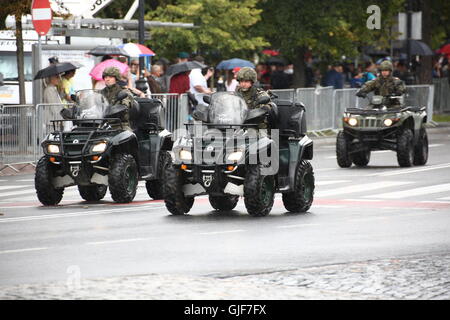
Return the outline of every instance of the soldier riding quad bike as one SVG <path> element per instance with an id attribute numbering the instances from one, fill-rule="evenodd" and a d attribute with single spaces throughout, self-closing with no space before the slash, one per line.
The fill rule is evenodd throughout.
<path id="1" fill-rule="evenodd" d="M 425 107 L 412 107 L 403 105 L 403 96 L 390 95 L 386 96 L 374 95 L 371 100 L 371 109 L 348 108 L 343 115 L 343 129 L 337 134 L 336 148 L 337 162 L 340 167 L 350 167 L 353 163 L 358 166 L 365 166 L 369 163 L 371 151 L 376 150 L 391 150 L 397 152 L 397 159 L 400 167 L 409 167 L 413 165 L 425 165 L 428 158 L 428 140 L 425 125 L 427 118 Z"/>
<path id="2" fill-rule="evenodd" d="M 260 108 L 249 109 L 240 94 L 229 92 L 218 92 L 204 98 L 209 105 L 198 105 L 193 115 L 198 122 L 186 124 L 187 133 L 175 141 L 171 152 L 172 162 L 165 168 L 164 195 L 166 207 L 174 215 L 182 215 L 189 212 L 193 205 L 195 196 L 208 195 L 210 203 L 215 210 L 228 211 L 235 208 L 240 196 L 244 197 L 245 207 L 251 216 L 265 216 L 271 211 L 274 201 L 274 192 L 280 192 L 286 209 L 291 212 L 305 212 L 312 206 L 314 189 L 314 176 L 313 169 L 309 161 L 313 156 L 313 142 L 306 135 L 305 110 L 303 105 L 285 101 L 270 102 L 270 97 L 258 97 L 258 105 L 272 103 L 271 111 Z M 269 135 L 261 133 L 258 128 L 259 120 L 268 117 Z"/>
<path id="3" fill-rule="evenodd" d="M 120 105 L 109 106 L 104 97 L 97 90 L 83 90 L 78 92 L 75 99 L 77 103 L 75 107 L 63 109 L 61 114 L 66 120 L 52 120 L 53 132 L 48 135 L 42 143 L 44 155 L 36 164 L 35 187 L 39 201 L 45 205 L 56 205 L 61 201 L 65 187 L 76 185 L 82 198 L 88 201 L 98 201 L 104 197 L 109 186 L 112 199 L 116 202 L 123 203 L 131 202 L 136 194 L 138 180 L 145 180 L 148 193 L 153 199 L 161 199 L 161 173 L 166 161 L 170 161 L 170 155 L 166 152 L 172 148 L 171 134 L 164 127 L 163 105 L 158 99 L 137 98 L 128 112 L 132 131 L 125 129 L 122 121 L 126 106 Z M 69 122 L 72 127 L 67 129 Z"/>

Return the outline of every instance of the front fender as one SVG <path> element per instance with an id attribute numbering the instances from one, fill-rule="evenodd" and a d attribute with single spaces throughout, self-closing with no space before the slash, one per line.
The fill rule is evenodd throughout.
<path id="1" fill-rule="evenodd" d="M 303 160 L 313 160 L 313 141 L 309 137 L 305 135 L 300 141 L 296 142 L 295 141 L 289 142 L 290 159 L 289 162 L 289 184 L 291 191 L 295 186 L 295 181 L 297 165 Z"/>

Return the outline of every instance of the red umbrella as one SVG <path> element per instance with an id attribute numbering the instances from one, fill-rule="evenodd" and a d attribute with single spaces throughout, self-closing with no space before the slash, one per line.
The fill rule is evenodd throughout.
<path id="1" fill-rule="evenodd" d="M 436 51 L 437 53 L 442 54 L 450 55 L 450 43 L 446 43 L 448 44 L 443 45 L 440 49 Z"/>
<path id="2" fill-rule="evenodd" d="M 268 55 L 272 56 L 276 56 L 280 54 L 279 51 L 275 50 L 266 49 L 262 51 L 262 53 Z"/>

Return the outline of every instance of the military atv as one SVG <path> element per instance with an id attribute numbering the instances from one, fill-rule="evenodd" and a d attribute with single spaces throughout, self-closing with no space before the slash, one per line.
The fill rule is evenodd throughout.
<path id="1" fill-rule="evenodd" d="M 61 200 L 66 187 L 77 185 L 81 197 L 88 201 L 99 201 L 105 196 L 108 185 L 113 201 L 120 203 L 131 202 L 136 195 L 138 180 L 145 180 L 148 193 L 153 199 L 162 199 L 161 182 L 162 169 L 165 162 L 171 159 L 167 152 L 172 146 L 171 134 L 164 127 L 164 111 L 161 101 L 155 99 L 139 98 L 129 112 L 131 128 L 135 131 L 125 130 L 122 121 L 126 106 L 108 106 L 103 96 L 96 90 L 83 90 L 76 93 L 77 105 L 69 110 L 63 109 L 64 118 L 69 120 L 51 120 L 53 132 L 49 134 L 41 144 L 44 152 L 36 167 L 35 186 L 39 201 L 45 205 L 57 205 Z"/>
<path id="2" fill-rule="evenodd" d="M 245 207 L 251 216 L 265 216 L 272 210 L 275 192 L 282 193 L 282 198 L 285 208 L 291 212 L 305 212 L 312 206 L 314 190 L 314 176 L 313 169 L 309 161 L 313 156 L 313 141 L 306 136 L 305 110 L 303 105 L 285 101 L 277 101 L 269 115 L 261 108 L 249 110 L 243 98 L 239 94 L 228 92 L 217 92 L 206 99 L 210 106 L 198 105 L 194 114 L 195 122 L 186 124 L 186 133 L 175 141 L 171 152 L 172 162 L 165 170 L 164 189 L 164 198 L 167 209 L 174 215 L 183 215 L 189 212 L 193 205 L 195 196 L 208 195 L 211 206 L 217 211 L 228 211 L 236 208 L 240 195 L 244 197 Z M 258 129 L 259 120 L 268 116 L 270 126 L 269 135 L 263 135 Z M 265 104 L 269 102 L 269 97 L 262 97 L 258 103 Z"/>
<path id="3" fill-rule="evenodd" d="M 370 105 L 371 109 L 348 108 L 343 115 L 343 129 L 337 134 L 336 146 L 337 164 L 343 168 L 350 167 L 353 163 L 357 166 L 363 167 L 369 163 L 371 151 L 376 150 L 391 150 L 397 153 L 398 164 L 402 167 L 409 167 L 413 165 L 425 165 L 428 159 L 428 140 L 425 126 L 427 116 L 425 107 L 419 107 L 403 106 L 403 96 L 373 96 Z"/>

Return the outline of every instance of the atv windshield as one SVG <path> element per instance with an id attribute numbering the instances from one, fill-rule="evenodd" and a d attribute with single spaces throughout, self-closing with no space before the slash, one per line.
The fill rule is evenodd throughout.
<path id="1" fill-rule="evenodd" d="M 240 96 L 234 93 L 230 92 L 220 92 L 212 94 L 211 101 L 209 108 L 209 119 L 210 123 L 215 124 L 243 124 L 246 118 L 248 110 L 245 100 Z"/>
<path id="2" fill-rule="evenodd" d="M 77 104 L 78 108 L 77 115 L 76 119 L 100 119 L 105 117 L 105 111 L 108 105 L 108 103 L 104 96 L 97 90 L 81 90 L 76 93 L 78 103 Z"/>

